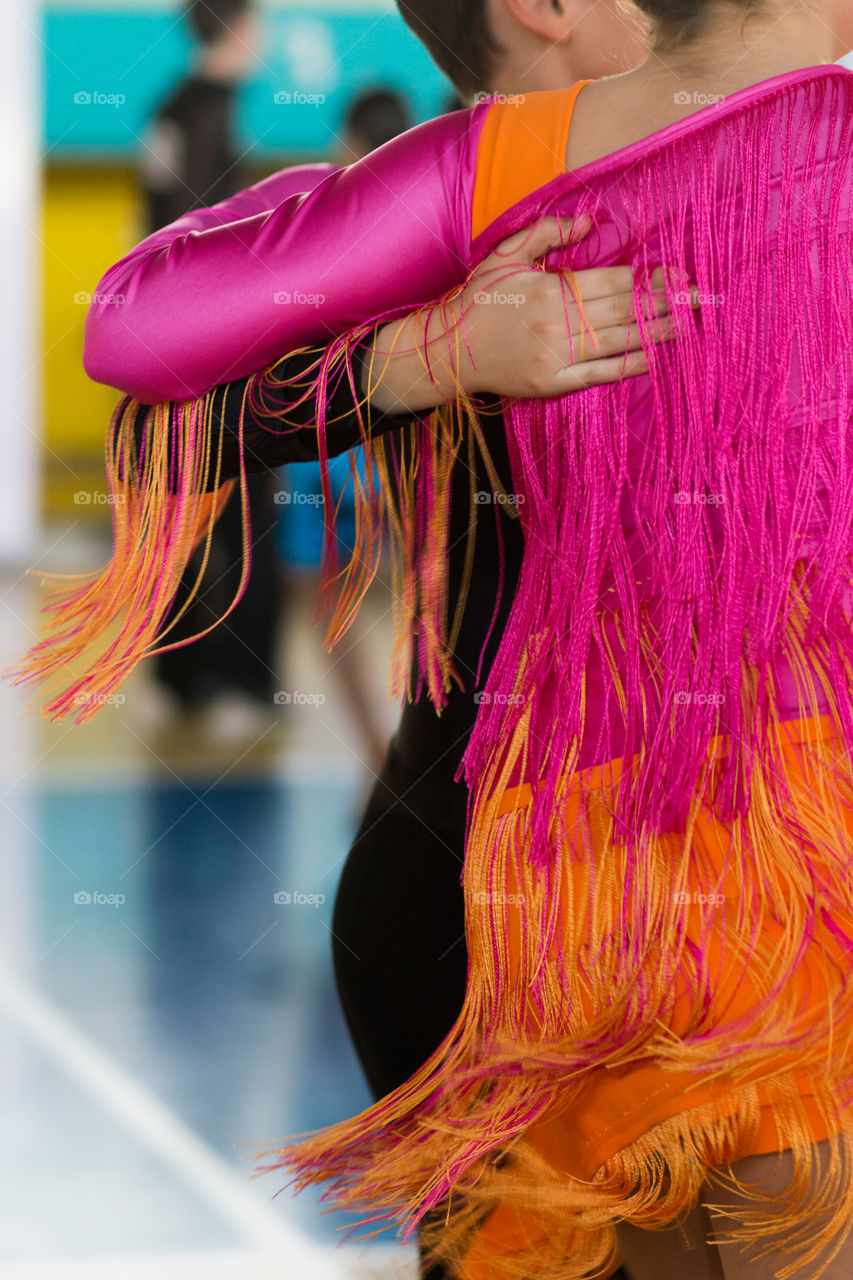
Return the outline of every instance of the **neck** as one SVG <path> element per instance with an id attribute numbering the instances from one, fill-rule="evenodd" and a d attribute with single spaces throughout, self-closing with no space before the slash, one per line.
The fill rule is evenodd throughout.
<path id="1" fill-rule="evenodd" d="M 815 15 L 804 6 L 767 5 L 759 14 L 745 14 L 738 6 L 723 2 L 716 7 L 700 37 L 665 52 L 653 51 L 641 66 L 619 78 L 626 80 L 631 77 L 668 83 L 714 84 L 721 93 L 798 69 L 833 62 L 836 56 L 836 37 L 827 25 L 816 20 Z"/>

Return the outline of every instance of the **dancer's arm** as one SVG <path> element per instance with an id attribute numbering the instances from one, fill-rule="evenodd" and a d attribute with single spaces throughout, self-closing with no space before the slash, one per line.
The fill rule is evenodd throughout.
<path id="1" fill-rule="evenodd" d="M 511 254 L 516 263 L 521 252 L 531 261 L 560 234 L 556 223 L 548 219 L 519 247 L 509 238 L 475 270 L 465 292 L 431 317 L 428 363 L 424 356 L 423 320 L 420 312 L 373 331 L 352 346 L 352 383 L 345 371 L 326 385 L 324 442 L 327 455 L 335 456 L 361 443 L 365 418 L 374 437 L 399 428 L 456 395 L 455 368 L 466 393 L 496 392 L 508 395 L 556 395 L 647 371 L 648 366 L 633 319 L 632 272 L 622 267 L 577 272 L 576 278 L 584 299 L 584 313 L 598 330 L 592 359 L 580 359 L 582 322 L 576 307 L 569 312 L 574 351 L 566 340 L 565 294 L 554 276 L 531 270 L 518 274 L 518 304 L 509 311 L 493 304 L 487 286 Z M 323 349 L 308 349 L 283 358 L 260 375 L 220 385 L 207 395 L 214 434 L 214 455 L 222 448 L 220 480 L 239 475 L 241 418 L 244 468 L 250 473 L 319 457 L 317 365 L 325 354 Z M 148 405 L 137 413 L 136 439 L 141 453 Z M 453 342 L 464 309 L 466 342 Z M 169 415 L 174 440 L 177 417 Z M 254 379 L 253 394 L 245 394 Z"/>
<path id="2" fill-rule="evenodd" d="M 554 219 L 544 221 L 520 246 L 510 237 L 478 266 L 463 294 L 432 314 L 426 360 L 422 314 L 414 313 L 402 321 L 378 327 L 352 346 L 352 382 L 345 370 L 325 384 L 324 444 L 328 456 L 335 456 L 361 443 L 367 419 L 372 437 L 398 429 L 456 395 L 455 369 L 464 390 L 470 394 L 488 392 L 506 395 L 557 395 L 644 372 L 648 367 L 635 323 L 631 269 L 623 267 L 579 271 L 575 278 L 583 297 L 584 316 L 597 329 L 596 346 L 582 359 L 582 321 L 578 308 L 568 308 L 572 343 L 566 337 L 565 293 L 557 276 L 527 269 L 517 274 L 517 304 L 509 311 L 493 304 L 488 284 L 503 273 L 507 258 L 532 260 L 561 235 Z M 232 479 L 240 473 L 240 431 L 243 439 L 243 465 L 248 473 L 319 457 L 317 368 L 326 352 L 310 348 L 285 357 L 256 377 L 240 379 L 214 388 L 207 397 L 214 434 L 214 455 L 222 449 L 220 480 Z M 136 414 L 137 448 L 143 453 L 148 405 Z M 180 438 L 175 412 L 168 415 L 173 443 Z M 464 309 L 466 341 L 455 342 Z M 665 315 L 665 295 L 661 296 L 657 313 Z M 658 337 L 667 336 L 667 321 L 658 328 Z M 663 287 L 661 271 L 651 281 Z"/>
<path id="3" fill-rule="evenodd" d="M 84 364 L 88 375 L 148 403 L 196 398 L 218 384 L 264 369 L 284 353 L 312 343 L 324 343 L 360 324 L 409 312 L 466 279 L 470 259 L 471 201 L 479 133 L 489 102 L 443 116 L 407 132 L 352 166 L 328 174 L 310 193 L 288 196 L 271 210 L 212 227 L 171 234 L 165 242 L 151 236 L 104 275 L 87 316 Z"/>
<path id="4" fill-rule="evenodd" d="M 234 378 L 228 363 L 254 373 L 272 331 L 293 347 L 305 340 L 302 324 L 333 334 L 344 323 L 342 306 L 360 306 L 376 314 L 412 282 L 405 272 L 389 270 L 390 243 L 378 279 L 375 271 L 357 299 L 358 266 L 364 254 L 375 258 L 374 225 L 368 217 L 354 254 L 343 253 L 333 295 L 279 292 L 270 321 L 269 297 L 258 281 L 276 260 L 281 279 L 287 279 L 281 245 L 264 263 L 249 246 L 276 221 L 303 273 L 303 244 L 311 242 L 310 209 L 322 220 L 341 195 L 343 172 L 311 166 L 277 174 L 210 210 L 195 211 L 147 239 L 104 277 L 98 294 L 113 297 L 127 289 L 120 307 L 95 301 L 87 320 L 86 368 L 92 376 L 125 389 L 146 404 L 160 398 L 195 398 L 172 390 L 160 378 L 182 378 L 191 365 L 200 372 L 197 394 Z M 523 301 L 512 311 L 475 305 L 482 286 L 504 279 L 509 240 L 481 266 L 464 295 L 432 317 L 427 343 L 417 315 L 385 328 L 376 343 L 370 389 L 372 407 L 396 413 L 431 408 L 456 394 L 452 365 L 467 392 L 489 390 L 498 394 L 554 396 L 646 370 L 638 329 L 633 328 L 632 282 L 630 268 L 606 268 L 577 273 L 588 323 L 598 335 L 593 343 L 578 344 L 584 321 L 558 277 L 533 270 L 512 282 Z M 414 216 L 418 235 L 437 218 L 436 211 L 412 213 L 410 197 L 390 199 L 382 168 L 395 168 L 398 183 L 404 165 L 401 156 L 385 157 L 376 170 L 353 165 L 350 195 L 370 205 L 380 181 L 398 242 L 405 239 L 400 226 Z M 417 251 L 422 272 L 436 267 L 435 285 L 463 275 L 464 237 L 455 232 L 456 260 L 450 263 L 446 243 L 436 252 L 437 227 Z M 514 260 L 530 262 L 565 233 L 552 218 L 534 234 L 518 234 Z M 251 258 L 245 272 L 255 280 L 254 293 L 236 270 L 218 275 L 211 269 L 228 238 Z M 449 228 L 453 222 L 443 175 L 433 195 Z M 309 195 L 284 193 L 319 177 L 319 189 Z M 467 195 L 463 193 L 455 219 L 466 227 Z M 165 311 L 157 324 L 148 312 L 159 297 Z M 456 177 L 470 185 L 472 156 Z M 456 344 L 463 307 L 466 315 L 466 340 Z M 286 196 L 279 206 L 249 213 L 279 195 Z M 235 292 L 241 296 L 236 313 L 224 311 Z M 140 355 L 137 342 L 147 323 L 152 326 Z M 307 267 L 329 277 L 319 257 Z M 426 347 L 434 365 L 428 372 L 421 354 Z M 175 326 L 174 313 L 185 316 L 185 327 Z M 445 344 L 450 360 L 442 362 L 440 346 Z M 212 333 L 217 326 L 224 334 L 214 343 Z M 283 233 L 289 217 L 298 225 Z M 208 346 L 193 342 L 206 333 Z M 203 286 L 200 300 L 192 282 Z M 324 252 L 335 252 L 334 238 Z M 133 350 L 140 356 L 131 368 Z M 402 259 L 410 267 L 412 252 Z"/>

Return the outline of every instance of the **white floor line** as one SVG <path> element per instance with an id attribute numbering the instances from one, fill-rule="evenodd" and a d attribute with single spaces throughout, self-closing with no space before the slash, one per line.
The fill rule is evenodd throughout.
<path id="1" fill-rule="evenodd" d="M 0 972 L 0 1008 L 29 1040 L 37 1045 L 103 1109 L 178 1175 L 188 1186 L 251 1244 L 273 1249 L 293 1266 L 292 1276 L 318 1276 L 328 1253 L 281 1219 L 280 1215 L 247 1185 L 235 1170 L 144 1085 L 138 1081 L 76 1027 L 36 990 L 22 983 L 6 969 Z M 268 1192 L 271 1196 L 276 1188 L 270 1176 Z M 253 1166 L 246 1162 L 247 1180 Z"/>
<path id="2" fill-rule="evenodd" d="M 390 1257 L 387 1248 L 377 1247 L 360 1256 L 349 1257 L 342 1251 L 337 1251 L 336 1270 L 332 1273 L 333 1253 L 331 1249 L 321 1250 L 316 1265 L 310 1264 L 307 1270 L 296 1269 L 291 1258 L 279 1252 L 218 1252 L 88 1258 L 71 1261 L 37 1260 L 0 1265 L 1 1280 L 317 1280 L 324 1265 L 323 1277 L 334 1275 L 339 1280 L 416 1280 L 415 1254 Z"/>

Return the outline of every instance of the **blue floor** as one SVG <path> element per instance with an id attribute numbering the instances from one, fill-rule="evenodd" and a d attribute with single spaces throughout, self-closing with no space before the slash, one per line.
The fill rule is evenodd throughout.
<path id="1" fill-rule="evenodd" d="M 234 1144 L 266 1142 L 354 1115 L 372 1101 L 350 1043 L 333 982 L 330 954 L 330 925 L 334 892 L 356 819 L 358 792 L 344 782 L 295 786 L 264 779 L 215 786 L 196 778 L 94 786 L 21 783 L 4 793 L 4 825 L 20 817 L 27 829 L 28 920 L 21 973 L 41 997 L 119 1069 L 148 1089 L 282 1217 L 314 1240 L 336 1242 L 343 1214 L 318 1214 L 316 1193 L 273 1196 L 284 1181 L 276 1172 L 249 1182 L 252 1165 Z M 180 1177 L 11 1025 L 1 1020 L 5 1088 L 0 1090 L 7 1176 L 0 1204 L 0 1261 L 38 1255 L 67 1257 L 237 1246 L 240 1234 Z"/>
<path id="2" fill-rule="evenodd" d="M 277 662 L 295 688 L 324 693 L 323 701 L 274 709 L 237 743 L 190 717 L 162 717 L 146 662 L 124 683 L 125 701 L 106 706 L 84 724 L 48 721 L 24 710 L 34 693 L 0 684 L 0 1126 L 4 1144 L 0 1202 L 0 1280 L 416 1280 L 416 1249 L 389 1232 L 353 1240 L 355 1216 L 327 1212 L 318 1187 L 294 1195 L 278 1171 L 256 1176 L 252 1155 L 285 1139 L 357 1114 L 372 1102 L 340 1008 L 332 969 L 331 922 L 336 887 L 372 781 L 363 726 L 354 715 L 301 595 L 293 593 Z M 34 639 L 40 596 L 32 577 L 0 569 L 0 668 L 18 659 Z M 398 714 L 383 700 L 384 658 L 391 645 L 387 600 L 380 595 L 367 611 L 366 677 L 388 741 Z"/>

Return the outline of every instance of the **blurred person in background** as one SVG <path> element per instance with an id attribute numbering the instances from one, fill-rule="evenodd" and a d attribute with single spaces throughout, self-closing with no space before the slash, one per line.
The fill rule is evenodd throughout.
<path id="1" fill-rule="evenodd" d="M 410 106 L 405 97 L 393 90 L 379 87 L 361 92 L 350 104 L 344 119 L 343 136 L 340 147 L 340 163 L 347 164 L 357 161 L 411 127 L 414 123 Z"/>
<path id="2" fill-rule="evenodd" d="M 157 110 L 144 137 L 140 166 L 149 235 L 194 209 L 207 207 L 230 197 L 246 186 L 247 176 L 235 142 L 233 124 L 239 86 L 251 74 L 258 42 L 257 16 L 250 0 L 189 0 L 183 16 L 196 45 L 195 65 Z M 208 738 L 224 744 L 251 739 L 265 732 L 278 716 L 274 696 L 281 683 L 276 668 L 282 595 L 275 541 L 278 513 L 275 476 L 267 474 L 248 477 L 248 496 L 253 531 L 252 570 L 243 597 L 225 622 L 190 648 L 181 648 L 157 655 L 154 670 L 157 682 L 146 710 L 156 721 L 177 714 L 201 713 Z M 239 503 L 230 503 L 214 531 L 203 587 L 169 635 L 173 641 L 193 634 L 210 625 L 230 603 L 239 580 L 243 539 Z M 170 618 L 185 604 L 202 562 L 202 547 L 187 566 Z"/>

